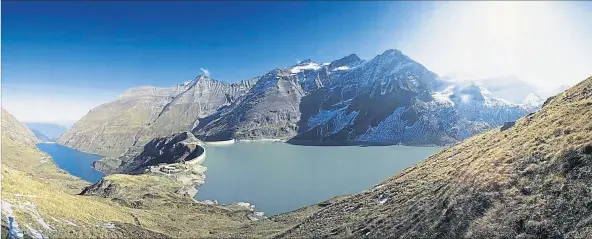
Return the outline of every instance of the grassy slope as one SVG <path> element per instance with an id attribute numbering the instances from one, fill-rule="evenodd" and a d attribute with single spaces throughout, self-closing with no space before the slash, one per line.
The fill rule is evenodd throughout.
<path id="1" fill-rule="evenodd" d="M 82 151 L 87 152 L 95 153 L 107 156 L 118 156 L 133 144 L 137 133 L 148 126 L 146 125 L 152 121 L 155 114 L 160 111 L 162 105 L 153 102 L 159 102 L 159 98 L 155 96 L 153 97 L 143 97 L 119 99 L 113 102 L 104 104 L 92 110 L 57 139 L 57 142 Z"/>
<path id="2" fill-rule="evenodd" d="M 338 237 L 449 238 L 531 238 L 564 237 L 585 238 L 592 234 L 592 151 L 592 77 L 584 81 L 546 103 L 542 110 L 517 121 L 515 126 L 505 131 L 495 130 L 477 135 L 432 156 L 421 163 L 396 175 L 370 190 L 349 197 L 325 208 L 281 236 L 286 238 L 320 236 Z"/>
<path id="3" fill-rule="evenodd" d="M 111 175 L 103 179 L 114 188 L 109 195 L 87 196 L 77 195 L 89 184 L 64 172 L 55 165 L 49 156 L 39 151 L 34 145 L 35 139 L 32 134 L 9 114 L 2 112 L 2 200 L 11 204 L 14 216 L 26 234 L 31 235 L 28 226 L 50 237 L 67 238 L 109 237 L 114 238 L 145 237 L 182 237 L 187 238 L 218 237 L 244 237 L 243 228 L 248 228 L 251 222 L 247 216 L 248 212 L 241 208 L 211 206 L 198 203 L 191 199 L 175 193 L 181 186 L 169 178 L 149 175 Z M 257 228 L 265 235 L 268 227 L 272 227 L 274 233 L 294 224 L 271 222 Z M 38 218 L 43 219 L 52 228 L 45 228 Z M 2 217 L 2 229 L 5 234 L 6 218 Z M 113 224 L 115 228 L 109 228 L 107 224 Z"/>
<path id="4" fill-rule="evenodd" d="M 78 191 L 81 187 L 88 186 L 88 183 L 81 180 L 68 174 L 56 166 L 50 156 L 38 150 L 35 145 L 38 141 L 30 130 L 16 120 L 13 116 L 2 108 L 2 142 L 2 168 L 8 168 L 26 173 L 31 177 L 65 186 L 65 190 L 73 193 Z"/>
<path id="5" fill-rule="evenodd" d="M 26 234 L 31 234 L 28 226 L 50 236 L 71 237 L 108 236 L 114 237 L 129 236 L 133 229 L 127 231 L 109 230 L 103 226 L 96 226 L 106 222 L 114 222 L 121 225 L 120 228 L 134 228 L 126 225 L 133 222 L 132 216 L 124 211 L 118 206 L 103 199 L 98 198 L 75 196 L 81 189 L 90 184 L 68 174 L 57 167 L 49 156 L 39 151 L 34 145 L 36 141 L 30 132 L 10 114 L 2 109 L 2 201 L 10 203 L 16 219 Z M 56 230 L 45 229 L 37 218 L 41 218 Z M 7 219 L 2 217 L 2 223 L 4 227 Z M 75 224 L 75 226 L 62 220 L 67 220 Z"/>

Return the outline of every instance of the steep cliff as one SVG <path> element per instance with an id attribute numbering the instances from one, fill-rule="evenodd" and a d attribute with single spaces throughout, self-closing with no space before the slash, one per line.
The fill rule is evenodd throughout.
<path id="1" fill-rule="evenodd" d="M 304 92 L 298 83 L 297 77 L 287 70 L 277 69 L 261 77 L 261 79 L 253 86 L 249 92 L 239 99 L 239 102 L 210 116 L 201 122 L 193 131 L 198 137 L 204 140 L 209 141 L 232 139 L 289 139 L 297 134 L 297 123 L 300 117 L 299 104 L 301 98 Z"/>

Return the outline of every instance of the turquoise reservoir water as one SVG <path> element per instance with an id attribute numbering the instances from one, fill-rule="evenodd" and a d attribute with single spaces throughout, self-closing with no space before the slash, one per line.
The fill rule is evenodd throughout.
<path id="1" fill-rule="evenodd" d="M 89 154 L 54 143 L 39 143 L 37 145 L 40 150 L 50 155 L 58 166 L 67 172 L 84 180 L 93 183 L 97 182 L 105 175 L 91 167 L 92 163 L 93 162 L 103 157 L 104 156 L 93 154 Z"/>
<path id="2" fill-rule="evenodd" d="M 208 168 L 205 184 L 199 187 L 199 191 L 195 198 L 199 200 L 217 200 L 221 205 L 239 201 L 249 202 L 256 205 L 256 211 L 264 211 L 268 216 L 297 209 L 301 207 L 320 202 L 339 195 L 357 193 L 367 189 L 390 177 L 396 173 L 415 164 L 441 149 L 440 147 L 377 146 L 362 147 L 358 146 L 299 146 L 276 142 L 240 142 L 225 146 L 216 146 L 206 145 L 206 158 L 203 164 Z"/>
<path id="3" fill-rule="evenodd" d="M 434 147 L 382 146 L 301 146 L 275 142 L 240 142 L 224 146 L 214 146 L 206 145 L 206 157 L 203 165 L 207 167 L 206 183 L 198 188 L 200 192 L 195 196 L 199 200 L 216 200 L 222 205 L 240 201 L 256 204 L 256 210 L 272 215 L 290 211 L 326 200 L 336 196 L 360 192 L 370 188 L 400 171 L 415 164 L 442 148 Z M 54 143 L 39 143 L 38 148 L 52 156 L 58 166 L 73 175 L 93 183 L 105 175 L 91 167 L 92 163 L 103 156 L 85 153 Z"/>

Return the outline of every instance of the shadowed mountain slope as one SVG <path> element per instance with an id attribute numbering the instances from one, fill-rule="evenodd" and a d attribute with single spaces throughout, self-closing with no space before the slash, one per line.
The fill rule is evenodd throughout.
<path id="1" fill-rule="evenodd" d="M 367 191 L 346 197 L 326 207 L 283 234 L 279 238 L 327 237 L 340 238 L 576 238 L 588 238 L 592 233 L 592 114 L 592 78 L 588 78 L 570 89 L 546 101 L 542 109 L 500 129 L 495 129 L 469 138 L 430 157 L 417 165 L 398 174 Z"/>

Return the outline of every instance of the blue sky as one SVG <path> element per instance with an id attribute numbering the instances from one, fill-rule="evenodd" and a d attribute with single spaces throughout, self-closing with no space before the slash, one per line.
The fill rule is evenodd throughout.
<path id="1" fill-rule="evenodd" d="M 341 3 L 321 2 L 263 2 L 257 3 L 229 2 L 224 3 L 192 2 L 71 2 L 66 1 L 25 3 L 9 2 L 3 4 L 3 62 L 6 66 L 6 83 L 24 80 L 34 84 L 52 82 L 80 86 L 89 86 L 119 89 L 145 84 L 168 86 L 192 78 L 200 73 L 200 68 L 208 69 L 214 78 L 226 81 L 237 81 L 263 74 L 275 67 L 291 65 L 297 61 L 309 58 L 321 61 L 330 61 L 355 52 L 362 56 L 371 57 L 385 50 L 375 47 L 383 42 L 386 33 L 405 26 L 404 17 L 396 18 L 391 21 L 383 21 L 385 14 L 398 5 L 402 8 L 414 7 L 390 2 L 345 2 Z"/>
<path id="2" fill-rule="evenodd" d="M 541 85 L 556 85 L 560 82 L 551 78 L 541 81 L 536 69 L 546 68 L 568 58 L 575 62 L 573 79 L 589 73 L 592 66 L 586 59 L 592 52 L 588 42 L 591 37 L 591 4 L 585 2 L 551 3 L 537 7 L 516 5 L 491 7 L 465 3 L 379 1 L 375 2 L 350 1 L 342 2 L 197 2 L 187 1 L 173 2 L 60 1 L 56 2 L 2 2 L 2 84 L 3 106 L 24 121 L 75 121 L 93 107 L 111 100 L 127 88 L 142 85 L 169 86 L 189 80 L 202 73 L 200 69 L 207 69 L 213 78 L 224 81 L 238 81 L 264 74 L 274 68 L 293 65 L 299 60 L 309 58 L 319 62 L 329 62 L 352 53 L 368 59 L 390 48 L 398 48 L 440 75 L 466 71 L 471 74 L 485 77 L 495 74 L 515 74 Z M 532 40 L 520 35 L 524 31 L 515 27 L 520 20 L 525 29 L 547 29 L 528 34 L 544 38 L 537 48 L 521 50 L 533 46 Z M 558 62 L 542 61 L 531 64 L 535 54 L 553 46 L 558 52 L 548 56 Z M 515 12 L 500 23 L 499 16 L 509 8 Z M 547 19 L 562 23 L 549 30 Z M 507 63 L 509 59 L 523 59 L 519 62 Z M 493 49 L 484 43 L 500 45 Z M 529 67 L 529 72 L 519 72 Z M 533 23 L 528 19 L 539 19 Z M 483 29 L 489 30 L 473 34 Z"/>

